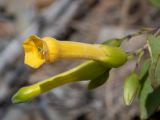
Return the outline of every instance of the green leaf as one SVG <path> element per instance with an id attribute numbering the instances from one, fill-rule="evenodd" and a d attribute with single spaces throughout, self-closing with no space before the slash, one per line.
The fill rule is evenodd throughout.
<path id="1" fill-rule="evenodd" d="M 159 87 L 155 90 L 150 94 L 149 94 L 146 102 L 146 106 L 149 117 L 150 116 L 155 112 L 160 105 L 160 87 Z"/>
<path id="2" fill-rule="evenodd" d="M 88 89 L 91 90 L 96 88 L 104 84 L 107 80 L 109 76 L 109 73 L 110 69 L 109 69 L 106 71 L 105 72 L 94 79 L 91 80 L 88 85 Z"/>
<path id="3" fill-rule="evenodd" d="M 160 70 L 159 66 L 160 68 L 159 62 L 160 64 L 159 60 L 160 50 L 160 36 L 149 35 L 147 39 L 147 41 L 148 45 L 151 58 L 151 64 L 149 72 L 149 78 L 151 81 L 151 86 L 152 84 L 153 88 L 157 88 L 160 84 L 160 77 L 157 73 L 157 70 Z"/>
<path id="4" fill-rule="evenodd" d="M 140 76 L 141 80 L 141 89 L 139 94 L 140 106 L 141 119 L 148 119 L 156 110 L 159 106 L 160 104 L 160 87 L 159 87 L 156 89 L 154 91 L 151 85 L 151 81 L 149 79 L 148 75 L 148 71 L 150 64 L 150 60 L 146 60 L 143 65 L 141 69 L 141 76 L 140 74 L 141 78 Z"/>
<path id="5" fill-rule="evenodd" d="M 146 119 L 150 116 L 149 115 L 147 111 L 146 103 L 148 95 L 153 91 L 152 87 L 151 86 L 151 82 L 148 78 L 149 69 L 151 62 L 150 64 L 151 60 L 150 59 L 146 59 L 148 60 L 145 60 L 141 68 L 140 74 L 140 78 L 141 88 L 139 92 L 139 99 L 140 111 L 140 115 L 141 119 Z"/>
<path id="6" fill-rule="evenodd" d="M 155 7 L 159 7 L 160 9 L 160 0 L 150 0 L 150 1 Z"/>
<path id="7" fill-rule="evenodd" d="M 153 112 L 153 110 L 150 110 L 150 106 L 147 104 L 149 93 L 150 95 L 153 91 L 152 87 L 151 86 L 151 81 L 145 77 L 144 82 L 143 82 L 141 90 L 139 96 L 140 111 L 140 115 L 141 119 L 147 119 Z M 149 103 L 151 104 L 154 104 L 154 100 L 153 102 L 152 100 L 153 103 Z"/>
<path id="8" fill-rule="evenodd" d="M 146 59 L 148 60 L 145 60 L 141 68 L 140 73 L 140 79 L 142 83 L 143 78 L 147 75 L 148 75 L 148 71 L 150 66 L 150 61 L 151 63 L 150 59 Z"/>
<path id="9" fill-rule="evenodd" d="M 160 105 L 160 87 L 159 87 L 156 89 L 154 91 L 151 85 L 151 81 L 148 79 L 146 79 L 140 93 L 140 98 L 139 96 L 140 101 L 140 105 L 141 119 L 148 119 L 157 109 Z"/>
<path id="10" fill-rule="evenodd" d="M 160 83 L 160 55 L 159 55 L 156 62 L 155 75 L 155 80 L 159 81 L 158 82 L 158 86 Z"/>
<path id="11" fill-rule="evenodd" d="M 140 84 L 138 76 L 134 70 L 128 77 L 125 81 L 124 86 L 124 101 L 126 105 L 130 105 L 133 101 L 135 97 L 136 97 L 138 93 L 140 88 Z"/>

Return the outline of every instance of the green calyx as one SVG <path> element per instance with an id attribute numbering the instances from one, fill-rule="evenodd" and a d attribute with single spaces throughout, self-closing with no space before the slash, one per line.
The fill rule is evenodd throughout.
<path id="1" fill-rule="evenodd" d="M 106 57 L 102 58 L 101 58 L 100 62 L 101 60 L 104 64 L 106 66 L 110 68 L 113 68 L 118 67 L 124 64 L 127 60 L 127 55 L 123 49 L 119 47 L 106 46 L 102 46 L 102 48 L 106 55 Z"/>

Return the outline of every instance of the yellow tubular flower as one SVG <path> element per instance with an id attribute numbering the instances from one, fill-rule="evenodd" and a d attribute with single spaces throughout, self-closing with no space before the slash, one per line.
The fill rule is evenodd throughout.
<path id="1" fill-rule="evenodd" d="M 125 52 L 120 48 L 114 47 L 98 44 L 93 44 L 95 45 L 85 43 L 65 41 L 59 41 L 55 39 L 50 37 L 46 37 L 41 39 L 38 37 L 34 35 L 32 35 L 25 41 L 23 45 L 25 53 L 25 63 L 34 68 L 38 68 L 40 66 L 44 63 L 50 63 L 54 62 L 58 60 L 65 59 L 90 59 L 99 61 L 106 64 L 107 66 L 116 67 L 126 62 L 127 58 Z"/>
<path id="2" fill-rule="evenodd" d="M 12 98 L 12 102 L 14 103 L 18 103 L 28 101 L 43 93 L 48 91 L 54 88 L 64 85 L 64 84 L 79 81 L 87 80 L 91 80 L 89 87 L 91 89 L 95 88 L 101 85 L 105 82 L 108 77 L 111 67 L 117 67 L 125 63 L 127 57 L 125 53 L 122 49 L 118 47 L 120 44 L 119 41 L 118 41 L 113 40 L 103 43 L 108 45 L 102 45 L 98 44 L 94 45 L 82 43 L 74 42 L 70 42 L 58 41 L 52 38 L 48 37 L 42 39 L 42 40 L 36 36 L 31 36 L 24 42 L 23 46 L 25 51 L 25 63 L 35 68 L 39 67 L 40 65 L 44 63 L 53 62 L 60 59 L 77 58 L 94 59 L 89 61 L 85 62 L 74 68 L 65 72 L 52 77 L 40 82 L 33 85 L 28 86 L 24 87 L 17 91 L 17 92 Z M 113 47 L 113 46 L 117 46 L 117 47 Z"/>

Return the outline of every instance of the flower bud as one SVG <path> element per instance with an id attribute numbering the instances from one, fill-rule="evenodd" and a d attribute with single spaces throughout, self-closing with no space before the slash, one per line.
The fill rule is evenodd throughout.
<path id="1" fill-rule="evenodd" d="M 92 61 L 88 61 L 70 70 L 52 77 L 40 82 L 33 85 L 21 88 L 13 97 L 12 99 L 13 103 L 25 102 L 30 100 L 45 92 L 46 92 L 54 88 L 64 85 L 64 84 L 79 81 L 81 81 L 93 79 L 100 75 L 106 71 L 106 67 L 100 63 L 98 62 Z"/>
<path id="2" fill-rule="evenodd" d="M 41 92 L 40 87 L 36 85 L 31 85 L 33 86 L 29 86 L 21 88 L 12 98 L 12 102 L 15 103 L 19 103 L 31 100 L 32 99 L 36 96 L 38 96 Z"/>
<path id="3" fill-rule="evenodd" d="M 140 88 L 140 82 L 137 74 L 133 71 L 128 77 L 125 81 L 124 86 L 124 101 L 126 105 L 130 105 L 131 104 L 138 93 Z"/>

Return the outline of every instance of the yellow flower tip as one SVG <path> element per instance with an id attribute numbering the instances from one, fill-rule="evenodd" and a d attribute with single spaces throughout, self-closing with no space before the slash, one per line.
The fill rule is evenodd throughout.
<path id="1" fill-rule="evenodd" d="M 48 63 L 56 61 L 58 57 L 59 45 L 58 47 L 59 42 L 55 39 L 50 37 L 46 37 L 41 39 L 35 35 L 30 36 L 28 39 L 27 39 L 24 41 L 23 46 L 25 54 L 25 58 L 24 63 L 34 68 L 38 68 L 39 67 L 44 63 Z"/>
<path id="2" fill-rule="evenodd" d="M 39 86 L 37 86 L 31 85 L 33 86 L 24 87 L 19 90 L 12 98 L 12 103 L 20 103 L 25 102 L 31 100 L 35 97 L 39 95 L 40 94 L 40 90 Z"/>
<path id="3" fill-rule="evenodd" d="M 36 36 L 34 35 L 31 36 L 27 39 L 24 41 L 23 46 L 25 54 L 25 61 L 24 59 L 25 64 L 26 64 L 34 68 L 38 68 L 40 66 L 45 62 L 44 55 L 43 47 L 44 45 L 42 40 Z"/>

